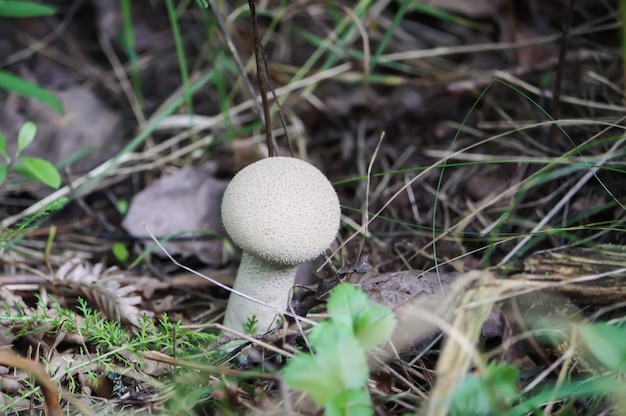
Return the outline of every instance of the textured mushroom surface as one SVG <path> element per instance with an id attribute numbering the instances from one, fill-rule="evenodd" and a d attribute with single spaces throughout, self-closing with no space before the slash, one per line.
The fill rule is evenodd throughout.
<path id="1" fill-rule="evenodd" d="M 284 264 L 297 264 L 314 258 L 321 254 L 334 240 L 340 223 L 340 206 L 335 190 L 323 173 L 310 164 L 298 159 L 286 157 L 273 157 L 258 161 L 241 170 L 232 180 L 225 192 L 222 204 L 222 217 L 225 228 L 232 239 L 245 251 L 268 262 Z"/>
<path id="2" fill-rule="evenodd" d="M 246 330 L 261 334 L 277 325 L 276 315 L 287 309 L 298 265 L 322 254 L 334 240 L 340 224 L 340 207 L 338 198 L 330 182 L 317 168 L 299 159 L 283 157 L 271 157 L 256 162 L 241 170 L 232 180 L 225 191 L 222 203 L 222 218 L 224 226 L 233 241 L 240 246 L 243 252 L 242 259 L 234 286 L 235 290 L 264 303 L 266 306 L 232 293 L 225 313 L 224 326 L 239 331 Z M 247 324 L 254 315 L 258 321 L 254 330 Z"/>

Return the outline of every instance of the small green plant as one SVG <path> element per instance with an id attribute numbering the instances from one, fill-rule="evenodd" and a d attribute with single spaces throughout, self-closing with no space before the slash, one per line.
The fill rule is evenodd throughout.
<path id="1" fill-rule="evenodd" d="M 291 388 L 307 392 L 316 404 L 324 408 L 326 415 L 339 416 L 347 415 L 364 416 L 373 414 L 371 398 L 366 387 L 369 373 L 366 353 L 387 341 L 395 328 L 396 322 L 393 312 L 384 306 L 372 304 L 362 289 L 346 284 L 340 284 L 330 295 L 327 306 L 330 319 L 319 324 L 312 330 L 308 338 L 313 354 L 300 354 L 293 358 L 286 367 L 283 374 L 285 381 Z"/>
<path id="2" fill-rule="evenodd" d="M 252 315 L 254 316 L 249 317 L 244 324 L 244 329 L 247 334 L 253 334 L 257 333 L 258 329 L 258 320 L 256 315 Z"/>
<path id="3" fill-rule="evenodd" d="M 12 334 L 15 339 L 34 335 L 41 336 L 45 334 L 56 335 L 60 333 L 80 334 L 84 342 L 76 354 L 68 354 L 56 351 L 49 353 L 57 358 L 56 365 L 46 358 L 42 358 L 54 382 L 61 383 L 71 392 L 78 393 L 83 385 L 74 375 L 81 374 L 95 384 L 98 375 L 103 373 L 112 382 L 114 393 L 122 394 L 125 388 L 121 381 L 120 366 L 126 368 L 129 372 L 145 370 L 146 363 L 141 354 L 148 351 L 157 351 L 183 359 L 210 359 L 202 349 L 217 339 L 216 335 L 187 328 L 177 321 L 173 321 L 165 314 L 155 320 L 145 316 L 140 319 L 139 328 L 125 327 L 115 320 L 107 319 L 98 311 L 91 308 L 86 301 L 79 297 L 77 307 L 73 310 L 68 309 L 55 302 L 49 304 L 40 299 L 37 306 L 30 308 L 19 307 L 19 302 L 13 305 L 0 300 L 0 334 Z M 21 400 L 29 399 L 36 403 L 43 403 L 40 388 L 35 385 L 28 385 L 29 380 L 26 378 L 19 381 L 29 388 L 15 396 L 6 395 L 4 402 L 0 404 L 0 414 L 15 414 Z M 174 375 L 163 375 L 162 379 L 155 374 L 154 381 L 165 380 Z M 67 365 L 59 365 L 59 359 L 67 361 Z M 179 376 L 184 377 L 185 370 L 179 370 Z M 92 359 L 87 356 L 93 354 Z"/>
<path id="4" fill-rule="evenodd" d="M 451 415 L 466 415 L 470 414 L 477 415 L 491 415 L 498 414 L 510 408 L 514 400 L 518 399 L 519 395 L 517 383 L 519 375 L 519 368 L 505 363 L 490 363 L 486 368 L 484 374 L 469 374 L 462 383 L 454 392 L 452 396 Z"/>
<path id="5" fill-rule="evenodd" d="M 21 156 L 21 153 L 32 143 L 35 138 L 37 130 L 36 125 L 31 122 L 26 122 L 21 128 L 18 134 L 18 145 L 15 154 L 10 156 L 7 150 L 7 139 L 0 133 L 0 155 L 6 159 L 4 163 L 0 162 L 0 186 L 6 179 L 8 172 L 15 172 L 29 178 L 35 179 L 55 189 L 59 187 L 61 183 L 61 178 L 57 169 L 49 162 L 43 159 L 34 157 Z"/>
<path id="6" fill-rule="evenodd" d="M 626 367 L 626 328 L 601 322 L 593 323 L 578 324 L 573 327 L 575 338 L 580 340 L 584 346 L 583 353 L 587 361 L 594 362 L 602 368 L 595 377 L 569 377 L 560 384 L 549 380 L 526 392 L 520 391 L 519 380 L 519 367 L 505 363 L 491 363 L 482 370 L 469 374 L 450 396 L 450 415 L 495 415 L 520 416 L 531 413 L 538 414 L 545 405 L 558 400 L 567 401 L 588 397 L 607 397 L 619 404 L 626 390 L 626 385 L 623 380 L 623 374 Z"/>

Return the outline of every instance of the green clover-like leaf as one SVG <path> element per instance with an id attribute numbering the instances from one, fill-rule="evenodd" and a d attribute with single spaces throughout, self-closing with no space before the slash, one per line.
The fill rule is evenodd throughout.
<path id="1" fill-rule="evenodd" d="M 284 377 L 288 385 L 294 389 L 306 391 L 319 406 L 323 406 L 347 389 L 357 389 L 365 387 L 369 372 L 366 355 L 358 340 L 348 331 L 343 327 L 331 321 L 325 321 L 314 329 L 309 338 L 315 351 L 314 355 L 304 354 L 294 357 L 284 371 Z"/>
<path id="2" fill-rule="evenodd" d="M 352 285 L 346 284 L 340 284 L 330 294 L 327 304 L 327 310 L 332 320 L 349 328 L 353 328 L 354 320 L 357 315 L 371 305 L 371 303 L 362 289 Z"/>
<path id="3" fill-rule="evenodd" d="M 283 377 L 287 384 L 293 389 L 307 392 L 312 398 L 317 405 L 322 406 L 331 401 L 336 394 L 341 390 L 341 380 L 330 377 L 330 373 L 333 363 L 325 362 L 318 356 L 307 354 L 301 354 L 291 359 L 288 365 L 283 371 Z"/>
<path id="4" fill-rule="evenodd" d="M 345 284 L 341 284 L 334 289 L 330 296 L 327 304 L 327 308 L 332 320 L 350 330 L 361 343 L 362 347 L 366 350 L 370 350 L 382 344 L 389 339 L 396 325 L 396 320 L 393 312 L 386 307 L 381 305 L 376 305 L 371 302 L 363 290 L 355 286 Z"/>
<path id="5" fill-rule="evenodd" d="M 324 406 L 324 412 L 325 416 L 370 416 L 374 414 L 371 399 L 367 390 L 365 389 L 350 389 L 337 396 L 329 403 Z"/>
<path id="6" fill-rule="evenodd" d="M 386 307 L 381 305 L 372 305 L 357 315 L 353 326 L 355 336 L 365 350 L 370 350 L 385 343 L 392 335 L 397 323 L 394 313 Z"/>
<path id="7" fill-rule="evenodd" d="M 472 373 L 468 375 L 452 394 L 450 415 L 454 416 L 471 415 L 491 415 L 502 414 L 511 407 L 518 395 L 517 382 L 519 375 L 519 369 L 506 363 L 499 364 L 492 362 L 487 366 L 484 374 Z"/>

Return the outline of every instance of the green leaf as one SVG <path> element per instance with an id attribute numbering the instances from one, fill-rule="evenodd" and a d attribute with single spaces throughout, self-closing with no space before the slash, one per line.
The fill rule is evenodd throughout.
<path id="1" fill-rule="evenodd" d="M 386 307 L 379 305 L 373 305 L 361 312 L 356 318 L 354 324 L 354 333 L 361 345 L 366 350 L 370 350 L 385 343 L 392 335 L 397 323 L 394 313 Z"/>
<path id="2" fill-rule="evenodd" d="M 2 164 L 0 164 L 0 185 L 2 185 L 6 179 L 7 173 L 7 166 Z"/>
<path id="3" fill-rule="evenodd" d="M 517 385 L 517 381 L 519 374 L 519 368 L 506 364 L 497 364 L 492 362 L 487 366 L 485 374 L 482 375 L 473 373 L 468 375 L 452 394 L 451 403 L 451 415 L 457 415 L 461 416 L 470 414 L 474 415 L 491 415 L 500 414 L 509 409 L 514 401 L 518 396 Z"/>
<path id="4" fill-rule="evenodd" d="M 530 414 L 543 414 L 541 410 L 547 402 L 554 402 L 560 400 L 566 400 L 570 402 L 576 399 L 597 396 L 606 397 L 606 394 L 612 396 L 619 403 L 624 394 L 626 387 L 624 380 L 614 374 L 610 374 L 602 376 L 595 376 L 577 380 L 567 381 L 555 385 L 551 383 L 541 389 L 537 394 L 526 397 L 522 400 L 514 407 L 508 411 L 499 413 L 499 415 L 506 416 L 524 416 Z"/>
<path id="5" fill-rule="evenodd" d="M 341 336 L 340 330 L 338 334 L 338 328 L 337 323 L 330 320 L 326 320 L 321 322 L 313 328 L 309 334 L 308 339 L 310 345 L 314 351 L 316 351 L 332 345 L 339 343 L 339 339 Z"/>
<path id="6" fill-rule="evenodd" d="M 61 178 L 59 173 L 55 167 L 49 162 L 40 158 L 28 157 L 22 157 L 20 160 L 20 164 L 16 166 L 15 170 L 21 174 L 36 179 L 53 188 L 58 189 L 61 183 Z"/>
<path id="7" fill-rule="evenodd" d="M 597 323 L 580 325 L 577 329 L 587 348 L 594 356 L 597 360 L 610 369 L 616 371 L 626 371 L 626 329 L 604 323 Z"/>
<path id="8" fill-rule="evenodd" d="M 301 354 L 291 359 L 289 363 L 283 371 L 283 377 L 288 386 L 293 389 L 307 392 L 318 406 L 322 406 L 331 401 L 336 394 L 342 390 L 341 380 L 329 377 L 329 373 L 332 369 L 332 363 L 326 363 L 320 360 L 318 356 L 314 356 L 309 354 Z"/>
<path id="9" fill-rule="evenodd" d="M 365 388 L 369 373 L 365 352 L 353 335 L 345 330 L 345 328 L 330 321 L 326 321 L 316 327 L 310 336 L 310 342 L 315 348 L 315 355 L 304 354 L 294 357 L 284 371 L 284 377 L 288 385 L 294 389 L 306 391 L 319 406 L 323 406 L 345 390 Z"/>
<path id="10" fill-rule="evenodd" d="M 17 155 L 21 154 L 21 153 L 34 139 L 36 135 L 37 129 L 36 125 L 32 122 L 28 121 L 20 129 L 18 136 L 18 144 Z"/>
<path id="11" fill-rule="evenodd" d="M 362 347 L 357 339 L 343 328 L 331 321 L 330 325 L 325 327 L 323 340 L 327 341 L 321 345 L 318 338 L 317 343 L 316 357 L 325 362 L 330 363 L 331 368 L 327 373 L 329 377 L 339 380 L 343 390 L 348 389 L 365 387 L 368 378 L 369 372 L 365 351 Z"/>
<path id="12" fill-rule="evenodd" d="M 329 314 L 334 321 L 351 328 L 353 327 L 354 320 L 359 313 L 371 305 L 371 303 L 363 290 L 355 286 L 347 284 L 340 284 L 330 294 L 327 304 L 327 309 Z"/>
<path id="13" fill-rule="evenodd" d="M 389 339 L 396 325 L 396 320 L 392 311 L 381 305 L 376 305 L 371 302 L 363 290 L 355 286 L 346 284 L 340 284 L 331 293 L 327 305 L 328 312 L 333 320 L 349 329 L 360 342 L 362 347 L 366 350 L 370 350 L 382 344 Z"/>
<path id="14" fill-rule="evenodd" d="M 4 89 L 9 91 L 13 91 L 21 95 L 34 98 L 58 111 L 59 113 L 64 114 L 63 104 L 54 94 L 43 88 L 20 77 L 16 76 L 9 72 L 0 70 L 0 89 Z"/>
<path id="15" fill-rule="evenodd" d="M 50 16 L 56 14 L 57 8 L 33 2 L 21 1 L 22 0 L 16 1 L 6 0 L 4 1 L 0 1 L 0 17 L 11 18 L 33 17 Z"/>
<path id="16" fill-rule="evenodd" d="M 7 145 L 6 138 L 0 132 L 0 155 L 2 155 L 6 160 L 8 162 L 10 161 L 10 157 L 8 155 L 7 149 Z"/>
<path id="17" fill-rule="evenodd" d="M 128 199 L 122 198 L 120 198 L 117 202 L 116 207 L 119 213 L 125 216 L 128 212 L 129 207 L 129 203 Z"/>
<path id="18" fill-rule="evenodd" d="M 365 389 L 350 389 L 337 396 L 329 403 L 324 406 L 325 416 L 370 416 L 374 414 L 371 399 L 367 390 Z"/>
<path id="19" fill-rule="evenodd" d="M 129 252 L 126 246 L 121 242 L 114 242 L 113 247 L 112 245 L 112 250 L 115 257 L 118 261 L 123 262 L 127 261 L 129 257 Z"/>

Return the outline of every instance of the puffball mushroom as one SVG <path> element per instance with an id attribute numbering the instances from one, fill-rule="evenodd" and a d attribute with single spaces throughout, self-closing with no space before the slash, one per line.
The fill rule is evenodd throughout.
<path id="1" fill-rule="evenodd" d="M 326 250 L 336 237 L 340 222 L 340 206 L 336 192 L 324 174 L 307 162 L 292 157 L 270 157 L 250 164 L 235 175 L 225 191 L 221 207 L 223 224 L 230 237 L 242 250 L 242 256 L 234 287 L 238 291 L 271 306 L 265 306 L 231 292 L 225 315 L 224 326 L 239 331 L 244 331 L 246 322 L 253 316 L 257 318 L 256 333 L 263 333 L 277 325 L 277 314 L 286 310 L 289 303 L 297 269 L 300 264 L 316 258 Z"/>

